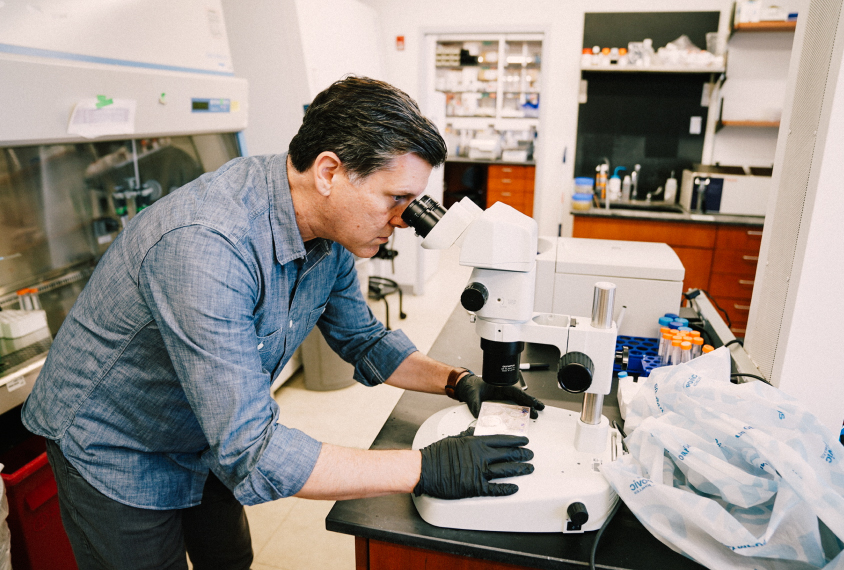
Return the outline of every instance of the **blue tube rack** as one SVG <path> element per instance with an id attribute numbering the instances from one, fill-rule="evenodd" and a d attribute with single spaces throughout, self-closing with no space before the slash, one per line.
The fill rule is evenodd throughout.
<path id="1" fill-rule="evenodd" d="M 660 366 L 658 351 L 659 346 L 658 339 L 646 337 L 618 336 L 616 343 L 616 351 L 621 351 L 624 346 L 629 347 L 629 354 L 627 371 L 629 375 L 637 375 L 641 377 L 647 377 L 653 369 Z M 621 364 L 614 364 L 613 370 L 617 373 L 621 370 Z"/>

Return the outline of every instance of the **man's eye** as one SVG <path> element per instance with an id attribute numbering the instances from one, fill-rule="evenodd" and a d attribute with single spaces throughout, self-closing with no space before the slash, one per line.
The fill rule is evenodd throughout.
<path id="1" fill-rule="evenodd" d="M 406 196 L 400 195 L 394 195 L 393 198 L 396 203 L 401 202 L 406 199 Z"/>

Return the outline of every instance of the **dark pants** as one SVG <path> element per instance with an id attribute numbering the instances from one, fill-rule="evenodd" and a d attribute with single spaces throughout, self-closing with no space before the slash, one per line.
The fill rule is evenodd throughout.
<path id="1" fill-rule="evenodd" d="M 169 570 L 187 570 L 186 551 L 195 570 L 225 569 L 237 570 L 249 568 L 253 558 L 248 522 L 243 508 L 230 491 L 211 473 L 207 479 L 200 505 L 181 510 L 150 510 L 128 506 L 107 497 L 91 486 L 67 460 L 56 443 L 47 440 L 47 454 L 57 482 L 61 516 L 80 570 L 138 570 L 142 569 Z"/>

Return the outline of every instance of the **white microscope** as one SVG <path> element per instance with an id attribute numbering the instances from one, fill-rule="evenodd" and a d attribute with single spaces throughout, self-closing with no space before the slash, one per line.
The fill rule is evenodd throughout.
<path id="1" fill-rule="evenodd" d="M 591 317 L 585 317 L 533 312 L 538 230 L 535 220 L 500 202 L 484 211 L 466 197 L 447 211 L 427 195 L 412 202 L 402 217 L 423 239 L 423 249 L 445 249 L 456 243 L 460 248 L 460 264 L 475 268 L 461 298 L 461 305 L 472 313 L 483 352 L 482 380 L 495 385 L 514 385 L 520 381 L 520 355 L 526 342 L 556 346 L 561 355 L 557 376 L 560 388 L 575 393 L 585 393 L 581 414 L 548 405 L 528 427 L 529 448 L 535 453 L 533 474 L 494 481 L 516 483 L 520 491 L 510 496 L 443 500 L 424 495 L 412 498 L 422 518 L 432 525 L 450 528 L 491 531 L 575 533 L 600 529 L 618 498 L 600 472 L 600 466 L 621 455 L 621 436 L 602 414 L 603 396 L 611 391 L 617 329 L 612 319 L 615 285 L 603 281 L 595 284 Z M 414 439 L 412 449 L 420 449 L 440 439 L 465 431 L 475 420 L 465 403 L 439 411 L 423 423 Z"/>

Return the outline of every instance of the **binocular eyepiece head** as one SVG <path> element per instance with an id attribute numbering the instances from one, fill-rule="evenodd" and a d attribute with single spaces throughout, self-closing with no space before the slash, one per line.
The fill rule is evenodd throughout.
<path id="1" fill-rule="evenodd" d="M 402 220 L 415 231 L 417 235 L 425 238 L 434 227 L 446 213 L 446 209 L 426 194 L 414 200 L 405 210 L 402 214 Z"/>

